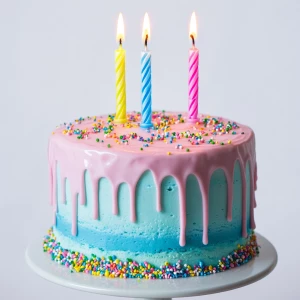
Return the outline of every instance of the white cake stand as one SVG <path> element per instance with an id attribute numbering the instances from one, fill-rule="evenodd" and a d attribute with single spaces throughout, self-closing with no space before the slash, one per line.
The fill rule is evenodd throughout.
<path id="1" fill-rule="evenodd" d="M 179 297 L 199 296 L 227 291 L 245 286 L 257 281 L 268 275 L 275 267 L 277 263 L 277 253 L 275 248 L 267 239 L 257 233 L 258 243 L 261 247 L 259 256 L 243 266 L 220 273 L 204 277 L 195 277 L 175 279 L 159 280 L 131 279 L 113 279 L 88 275 L 83 273 L 71 273 L 69 269 L 56 263 L 51 260 L 50 255 L 42 251 L 42 239 L 37 240 L 29 244 L 25 254 L 28 265 L 40 276 L 54 283 L 70 288 L 103 295 L 150 299 L 169 299 Z"/>

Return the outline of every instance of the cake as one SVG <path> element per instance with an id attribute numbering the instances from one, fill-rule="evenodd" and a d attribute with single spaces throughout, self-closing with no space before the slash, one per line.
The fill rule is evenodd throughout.
<path id="1" fill-rule="evenodd" d="M 109 277 L 133 278 L 171 278 L 207 275 L 224 271 L 245 264 L 257 255 L 259 251 L 254 230 L 255 226 L 254 215 L 257 173 L 254 132 L 247 126 L 219 117 L 199 115 L 199 123 L 188 123 L 187 113 L 153 112 L 152 121 L 153 127 L 147 130 L 140 128 L 141 113 L 133 112 L 127 114 L 127 124 L 115 124 L 113 115 L 80 118 L 71 123 L 66 123 L 57 127 L 50 138 L 48 151 L 51 195 L 51 203 L 53 207 L 53 225 L 44 239 L 43 248 L 56 261 L 74 271 Z"/>

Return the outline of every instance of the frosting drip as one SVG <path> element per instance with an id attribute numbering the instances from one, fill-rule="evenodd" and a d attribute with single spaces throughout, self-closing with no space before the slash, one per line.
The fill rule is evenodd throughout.
<path id="1" fill-rule="evenodd" d="M 86 170 L 90 173 L 93 189 L 93 197 L 94 219 L 99 219 L 99 201 L 98 197 L 99 179 L 104 177 L 110 180 L 113 189 L 112 214 L 118 214 L 118 201 L 117 197 L 119 185 L 124 182 L 128 184 L 130 196 L 130 218 L 132 222 L 136 222 L 136 210 L 135 189 L 139 179 L 145 171 L 150 170 L 156 183 L 157 197 L 157 212 L 161 212 L 161 193 L 160 188 L 162 180 L 168 176 L 173 176 L 178 185 L 180 214 L 180 237 L 179 242 L 181 246 L 185 246 L 186 216 L 186 179 L 192 173 L 197 179 L 202 193 L 203 229 L 203 244 L 208 244 L 209 204 L 209 188 L 211 176 L 215 170 L 220 169 L 224 171 L 227 181 L 227 221 L 232 221 L 232 208 L 234 164 L 238 161 L 241 169 L 242 185 L 242 236 L 247 238 L 246 195 L 246 164 L 250 165 L 250 228 L 255 229 L 254 210 L 256 203 L 254 193 L 256 189 L 257 173 L 255 150 L 255 139 L 253 131 L 248 127 L 243 125 L 235 126 L 235 131 L 224 130 L 226 124 L 232 124 L 225 119 L 200 117 L 201 122 L 194 124 L 184 123 L 188 116 L 181 113 L 177 121 L 177 114 L 171 113 L 153 114 L 152 120 L 155 130 L 143 131 L 139 126 L 137 114 L 127 116 L 129 121 L 127 125 L 115 125 L 111 122 L 107 123 L 111 126 L 109 132 L 104 121 L 108 117 L 97 117 L 81 121 L 77 121 L 76 125 L 69 124 L 56 129 L 49 142 L 49 167 L 51 193 L 51 201 L 54 211 L 54 225 L 56 221 L 57 204 L 56 193 L 56 163 L 60 165 L 62 185 L 62 198 L 65 202 L 65 183 L 67 177 L 70 183 L 72 202 L 72 234 L 77 235 L 77 218 L 78 202 L 82 205 L 86 203 L 84 177 Z M 75 138 L 76 129 L 80 130 L 80 135 L 85 134 L 85 138 Z M 98 132 L 92 131 L 86 127 L 96 128 L 94 122 L 98 122 Z M 174 139 L 169 140 L 168 132 L 173 132 Z M 123 142 L 124 136 L 130 137 L 127 142 Z M 141 150 L 141 146 L 146 142 L 147 146 Z M 106 141 L 99 143 L 100 138 Z M 223 127 L 217 124 L 225 124 Z"/>

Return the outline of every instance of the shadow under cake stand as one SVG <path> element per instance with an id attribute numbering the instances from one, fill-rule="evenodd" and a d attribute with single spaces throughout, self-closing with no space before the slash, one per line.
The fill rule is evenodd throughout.
<path id="1" fill-rule="evenodd" d="M 273 271 L 277 263 L 277 253 L 275 248 L 266 238 L 256 233 L 258 242 L 261 247 L 259 256 L 242 266 L 234 269 L 204 277 L 195 277 L 160 280 L 130 279 L 110 278 L 93 276 L 82 273 L 71 273 L 69 269 L 52 261 L 48 253 L 44 253 L 42 249 L 42 240 L 37 240 L 30 243 L 26 250 L 25 256 L 27 263 L 33 271 L 45 279 L 57 284 L 70 288 L 92 293 L 96 293 L 102 295 L 150 299 L 169 299 L 179 297 L 199 296 L 222 292 L 242 287 L 255 282 L 263 278 Z"/>

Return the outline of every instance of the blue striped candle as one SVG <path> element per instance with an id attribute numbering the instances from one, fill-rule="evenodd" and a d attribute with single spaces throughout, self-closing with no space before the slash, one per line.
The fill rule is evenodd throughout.
<path id="1" fill-rule="evenodd" d="M 145 49 L 141 54 L 141 87 L 142 101 L 141 110 L 142 118 L 140 126 L 146 129 L 152 127 L 152 96 L 151 73 L 151 55 L 150 51 L 148 51 L 147 47 L 150 36 L 150 24 L 149 17 L 147 13 L 145 13 L 143 25 L 142 39 L 144 43 Z"/>
<path id="2" fill-rule="evenodd" d="M 148 128 L 152 127 L 152 95 L 151 74 L 151 53 L 148 51 L 143 51 L 141 57 L 141 71 L 142 93 L 142 107 L 141 111 L 142 117 L 141 125 L 139 125 L 143 128 Z"/>

